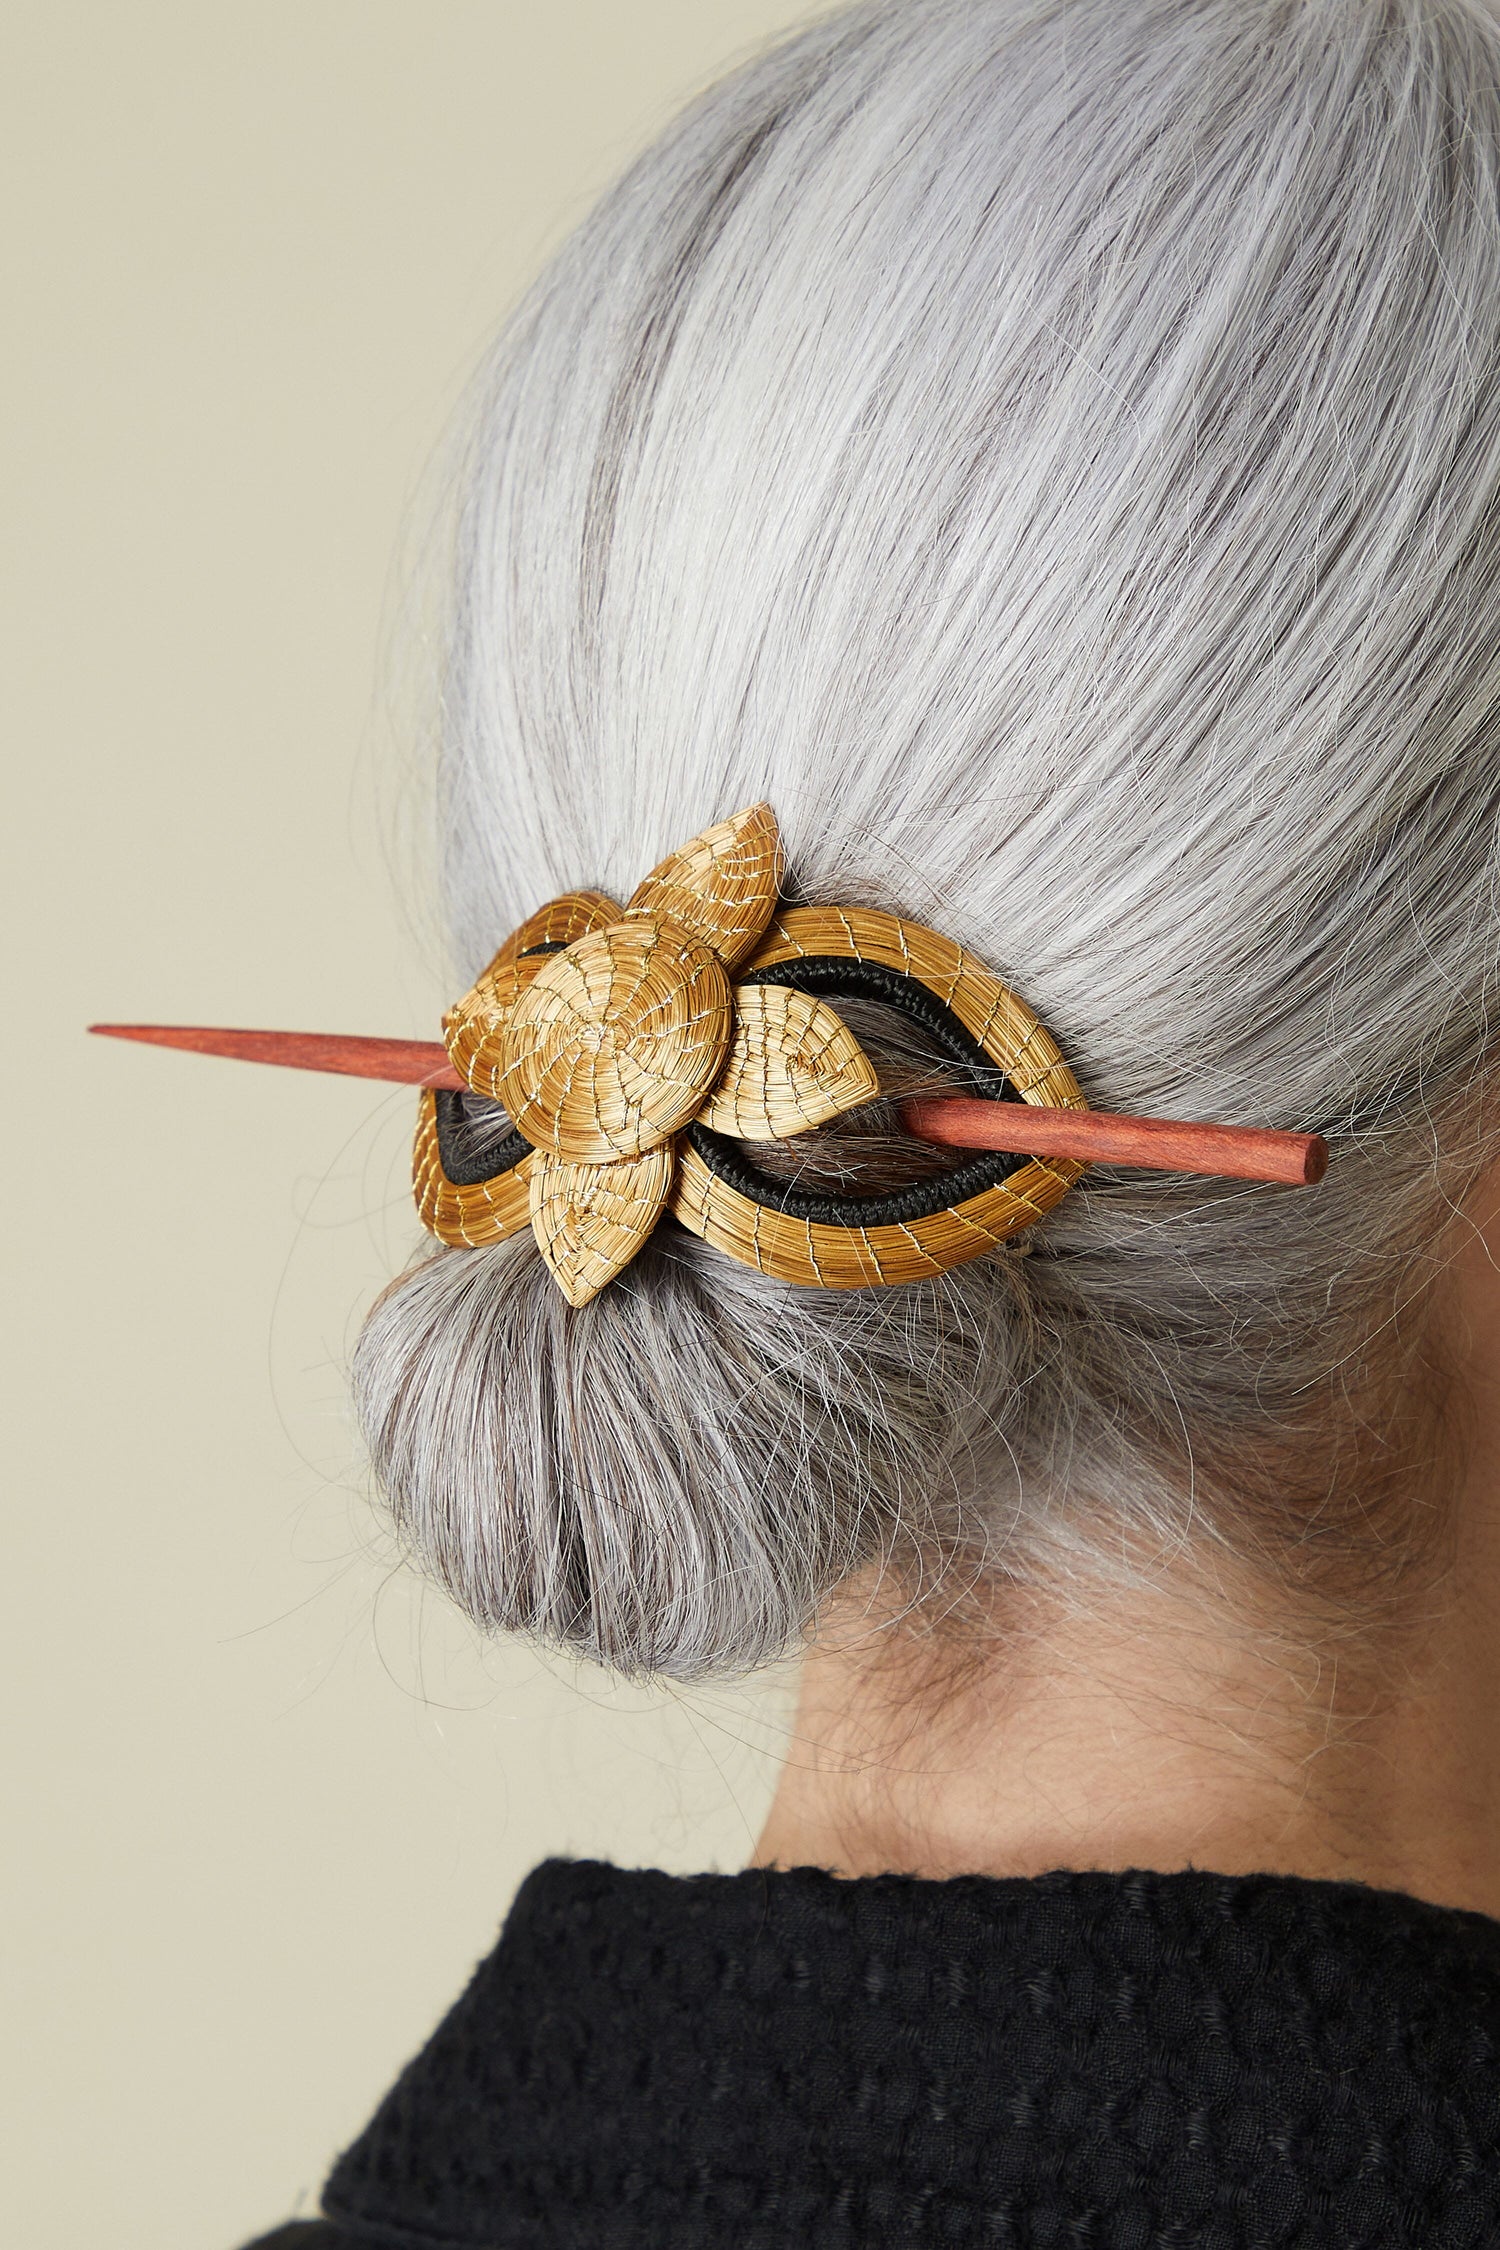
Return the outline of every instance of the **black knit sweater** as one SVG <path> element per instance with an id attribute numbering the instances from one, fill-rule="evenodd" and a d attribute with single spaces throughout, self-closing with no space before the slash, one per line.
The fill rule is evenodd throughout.
<path id="1" fill-rule="evenodd" d="M 523 1884 L 495 1950 L 330 2176 L 323 2220 L 283 2228 L 257 2250 L 1000 2250 L 1480 2250 L 1500 2247 L 1500 1921 L 1352 1883 L 1197 1872 L 840 1880 L 815 1870 L 688 1877 L 552 1859 Z"/>

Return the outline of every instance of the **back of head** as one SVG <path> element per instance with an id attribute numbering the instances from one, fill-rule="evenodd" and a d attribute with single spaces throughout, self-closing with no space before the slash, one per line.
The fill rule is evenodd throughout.
<path id="1" fill-rule="evenodd" d="M 467 981 L 533 906 L 583 884 L 621 894 L 685 835 L 760 797 L 780 816 L 796 898 L 908 913 L 968 944 L 1034 1006 L 1100 1107 L 1323 1130 L 1334 1162 L 1317 1193 L 1096 1171 L 1032 1235 L 927 1283 L 837 1295 L 745 1272 L 663 1220 L 646 1252 L 588 1306 L 563 1303 L 529 1237 L 426 1257 L 374 1309 L 357 1351 L 357 1396 L 372 1455 L 406 1537 L 474 1615 L 642 1672 L 741 1670 L 785 1649 L 842 1577 L 876 1560 L 915 1588 L 1097 1581 L 1187 1540 L 1245 1560 L 1343 1617 L 1370 1615 L 1415 1551 L 1402 1479 L 1424 1434 L 1411 1410 L 1434 1228 L 1480 1148 L 1500 805 L 1500 33 L 1476 0 L 878 0 L 814 23 L 697 102 L 603 201 L 520 307 L 487 369 L 466 463 L 441 749 L 445 880 L 458 968 Z M 884 1076 L 913 1065 L 877 1021 L 860 1029 Z"/>

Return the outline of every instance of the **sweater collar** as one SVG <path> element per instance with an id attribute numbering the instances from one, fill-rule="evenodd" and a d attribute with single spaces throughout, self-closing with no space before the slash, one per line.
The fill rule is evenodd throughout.
<path id="1" fill-rule="evenodd" d="M 323 2207 L 356 2242 L 422 2250 L 908 2250 L 920 2245 L 1265 2245 L 1482 2244 L 1500 2241 L 1500 1920 L 1361 1885 L 1276 1875 L 1061 1871 L 1032 1878 L 835 1878 L 815 1869 L 686 1876 L 556 1859 L 526 1878 L 493 1953 L 330 2176 Z"/>

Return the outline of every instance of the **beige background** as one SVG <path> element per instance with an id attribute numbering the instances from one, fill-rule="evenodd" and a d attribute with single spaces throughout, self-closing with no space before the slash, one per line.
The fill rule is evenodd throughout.
<path id="1" fill-rule="evenodd" d="M 675 1696 L 621 1692 L 511 1647 L 487 1648 L 393 1567 L 355 1473 L 341 1369 L 360 1309 L 410 1246 L 409 1095 L 87 1041 L 80 1027 L 98 1016 L 432 1035 L 446 993 L 418 900 L 402 899 L 380 821 L 416 748 L 388 723 L 379 652 L 413 492 L 481 342 L 548 248 L 684 95 L 793 12 L 763 0 L 6 0 L 3 78 L 5 777 L 5 1342 L 6 1976 L 0 2240 L 29 2250 L 221 2250 L 313 2204 L 324 2169 L 487 1949 L 520 1875 L 551 1851 L 684 1869 L 742 1864 L 766 1802 L 789 1684 Z"/>

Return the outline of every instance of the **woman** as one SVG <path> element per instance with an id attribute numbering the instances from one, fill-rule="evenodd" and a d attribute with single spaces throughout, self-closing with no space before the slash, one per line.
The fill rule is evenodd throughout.
<path id="1" fill-rule="evenodd" d="M 1096 1108 L 1323 1133 L 1329 1178 L 1305 1191 L 1106 1165 L 964 1261 L 886 1286 L 823 1287 L 729 1257 L 660 1197 L 606 1277 L 566 1297 L 556 1240 L 522 1223 L 428 1247 L 368 1317 L 354 1371 L 370 1451 L 410 1546 L 478 1620 L 681 1679 L 745 1670 L 807 1639 L 799 1738 L 751 1869 L 699 1878 L 550 1861 L 524 1885 L 497 1949 L 329 2181 L 324 2219 L 282 2230 L 277 2245 L 615 2246 L 1473 2244 L 1500 2242 L 1499 1198 L 1490 1115 L 1500 777 L 1500 26 L 1483 0 L 877 0 L 819 21 L 712 90 L 607 196 L 519 310 L 487 374 L 466 470 L 443 714 L 444 873 L 461 978 L 440 1185 L 513 1135 L 524 1054 L 495 994 L 546 1030 L 522 978 L 611 921 L 571 921 L 482 974 L 508 930 L 591 885 L 619 905 L 686 835 L 769 803 L 785 850 L 781 910 L 862 909 L 934 932 L 1016 987 Z M 893 1098 L 975 1087 L 877 982 L 834 1006 L 881 1087 L 784 1143 L 750 1132 L 764 1173 L 814 1197 L 926 1195 L 966 1158 L 902 1131 Z"/>

